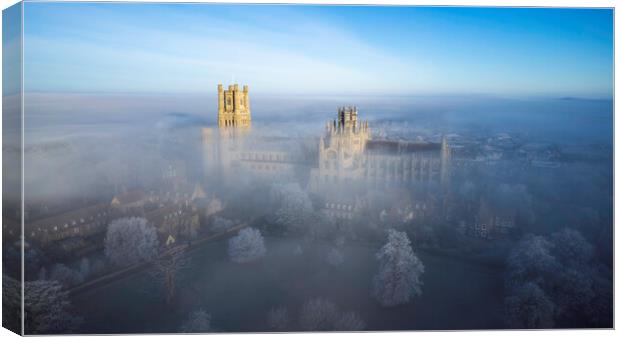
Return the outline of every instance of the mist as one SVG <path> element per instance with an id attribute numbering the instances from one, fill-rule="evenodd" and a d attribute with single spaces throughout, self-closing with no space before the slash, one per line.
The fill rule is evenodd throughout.
<path id="1" fill-rule="evenodd" d="M 380 96 L 320 96 L 252 95 L 252 127 L 238 154 L 284 153 L 289 157 L 281 164 L 265 164 L 266 168 L 242 165 L 231 171 L 210 160 L 202 128 L 217 130 L 217 96 L 205 94 L 107 94 L 27 93 L 25 97 L 24 191 L 25 199 L 25 231 L 30 253 L 26 258 L 26 280 L 57 282 L 68 292 L 73 307 L 62 313 L 66 328 L 81 333 L 108 333 L 206 331 L 248 332 L 253 331 L 363 330 L 610 327 L 611 318 L 612 220 L 613 100 L 570 97 L 535 97 L 521 98 L 478 95 Z M 335 119 L 338 106 L 358 106 L 360 120 L 368 121 L 372 140 L 398 144 L 440 144 L 445 140 L 451 152 L 447 180 L 378 186 L 354 179 L 342 185 L 313 188 L 313 174 L 320 164 L 319 139 L 327 134 L 326 123 Z M 135 261 L 146 269 L 102 287 L 97 279 L 122 267 L 109 257 L 110 222 L 143 217 L 147 226 L 153 225 L 153 251 L 168 251 L 170 238 L 186 247 L 181 268 L 153 262 L 140 252 Z M 113 206 L 103 226 L 87 235 L 71 235 L 63 240 L 39 241 L 36 231 L 49 219 L 96 205 L 114 205 L 115 197 L 120 206 Z M 390 272 L 377 253 L 386 245 L 403 246 L 416 276 L 410 280 L 416 292 L 387 300 L 381 287 Z M 173 223 L 151 219 L 151 213 L 174 204 L 183 215 Z M 521 270 L 538 258 L 521 253 L 534 247 L 550 261 L 536 270 Z M 155 281 L 150 269 L 173 273 L 177 280 L 173 289 Z M 523 309 L 524 300 L 536 299 L 539 319 L 533 321 Z M 144 195 L 139 206 L 122 203 L 137 191 Z M 234 247 L 232 241 L 244 228 L 256 229 L 258 234 L 249 233 Z M 577 246 L 566 254 L 562 235 L 570 235 Z M 309 322 L 307 317 L 326 314 L 340 319 Z M 375 158 L 395 158 L 388 150 L 375 149 Z M 69 324 L 65 316 L 79 313 L 81 324 Z M 549 275 L 555 270 L 566 270 L 559 280 Z M 569 289 L 555 294 L 558 286 Z M 117 325 L 107 325 L 112 316 Z"/>

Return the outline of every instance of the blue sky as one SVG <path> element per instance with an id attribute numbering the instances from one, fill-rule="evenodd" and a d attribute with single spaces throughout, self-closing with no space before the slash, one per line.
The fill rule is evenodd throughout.
<path id="1" fill-rule="evenodd" d="M 325 94 L 350 95 L 483 94 L 521 96 L 552 96 L 611 97 L 613 89 L 613 11 L 605 9 L 557 9 L 438 7 L 413 7 L 265 5 L 85 3 L 44 3 L 25 3 L 24 16 L 24 84 L 27 92 L 197 93 L 213 91 L 217 83 L 248 83 L 254 92 L 274 94 Z"/>

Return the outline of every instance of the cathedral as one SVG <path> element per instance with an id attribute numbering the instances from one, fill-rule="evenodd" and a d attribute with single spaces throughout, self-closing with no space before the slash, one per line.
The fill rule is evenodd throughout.
<path id="1" fill-rule="evenodd" d="M 336 119 L 326 124 L 325 133 L 319 140 L 318 161 L 312 171 L 311 176 L 312 185 L 319 189 L 323 186 L 349 185 L 354 182 L 358 182 L 375 187 L 383 187 L 409 185 L 413 185 L 421 183 L 437 183 L 444 186 L 448 180 L 449 150 L 444 137 L 441 143 L 420 143 L 391 140 L 373 140 L 368 122 L 358 120 L 358 111 L 356 107 L 340 107 Z"/>
<path id="2" fill-rule="evenodd" d="M 326 212 L 337 217 L 351 218 L 355 210 L 364 202 L 358 198 L 369 190 L 386 190 L 405 189 L 419 191 L 444 191 L 449 179 L 450 149 L 445 139 L 438 143 L 418 142 L 384 139 L 373 139 L 370 124 L 359 118 L 358 108 L 353 106 L 340 107 L 334 120 L 327 122 L 323 134 L 317 139 L 295 139 L 254 134 L 251 130 L 251 114 L 248 85 L 241 90 L 236 83 L 224 91 L 222 85 L 218 85 L 218 129 L 204 127 L 202 131 L 206 178 L 225 184 L 239 184 L 244 179 L 265 179 L 278 182 L 295 181 L 306 185 L 307 189 L 324 197 Z"/>

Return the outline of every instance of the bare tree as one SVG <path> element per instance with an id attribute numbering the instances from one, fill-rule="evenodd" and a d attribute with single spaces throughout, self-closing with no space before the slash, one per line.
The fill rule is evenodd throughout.
<path id="1" fill-rule="evenodd" d="M 157 253 L 158 245 L 158 239 L 156 229 L 148 223 L 146 219 L 138 217 L 127 217 L 112 221 L 108 226 L 105 242 L 105 256 L 117 266 L 127 266 L 138 262 L 151 260 Z"/>
<path id="2" fill-rule="evenodd" d="M 388 232 L 388 241 L 379 251 L 375 256 L 379 262 L 379 274 L 374 277 L 374 295 L 383 306 L 393 306 L 408 302 L 412 297 L 420 295 L 422 292 L 421 287 L 423 282 L 419 279 L 424 271 L 424 266 L 414 253 L 412 249 L 406 233 L 397 231 L 390 229 Z"/>
<path id="3" fill-rule="evenodd" d="M 188 267 L 191 260 L 186 253 L 186 246 L 182 245 L 173 248 L 158 258 L 152 260 L 153 269 L 150 274 L 165 290 L 167 303 L 171 303 L 176 294 L 177 280 L 181 271 Z"/>

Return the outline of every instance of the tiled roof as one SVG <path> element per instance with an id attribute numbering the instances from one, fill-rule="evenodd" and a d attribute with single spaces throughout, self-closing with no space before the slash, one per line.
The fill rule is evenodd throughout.
<path id="1" fill-rule="evenodd" d="M 45 228 L 50 226 L 67 224 L 68 226 L 72 226 L 74 221 L 77 225 L 85 222 L 89 222 L 97 218 L 100 218 L 108 215 L 109 209 L 109 205 L 106 203 L 100 203 L 61 214 L 31 222 L 26 221 L 25 226 L 29 228 Z"/>

